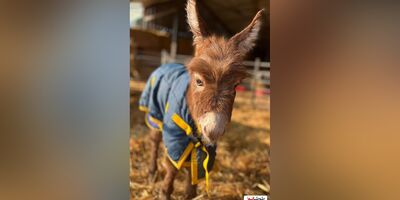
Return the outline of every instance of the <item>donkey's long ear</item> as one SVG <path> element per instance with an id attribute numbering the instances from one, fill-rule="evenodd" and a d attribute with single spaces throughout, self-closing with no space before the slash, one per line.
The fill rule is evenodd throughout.
<path id="1" fill-rule="evenodd" d="M 188 0 L 186 8 L 187 14 L 187 20 L 191 30 L 193 34 L 194 43 L 195 45 L 199 42 L 205 37 L 208 36 L 208 31 L 207 33 L 206 27 L 204 22 L 200 16 L 197 8 L 196 1 L 197 0 Z"/>
<path id="2" fill-rule="evenodd" d="M 240 52 L 243 55 L 247 54 L 255 45 L 256 39 L 257 41 L 259 31 L 261 27 L 262 20 L 262 16 L 265 9 L 261 9 L 256 15 L 253 19 L 251 23 L 243 30 L 235 35 L 230 40 L 236 47 Z"/>

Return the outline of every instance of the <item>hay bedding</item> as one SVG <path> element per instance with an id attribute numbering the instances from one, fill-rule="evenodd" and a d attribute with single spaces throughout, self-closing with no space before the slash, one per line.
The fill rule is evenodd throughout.
<path id="1" fill-rule="evenodd" d="M 269 182 L 269 111 L 265 109 L 253 108 L 249 100 L 250 94 L 243 93 L 239 93 L 236 99 L 232 119 L 232 123 L 221 140 L 218 145 L 216 161 L 218 170 L 210 174 L 210 198 L 206 195 L 204 182 L 200 183 L 198 189 L 198 199 L 218 199 L 224 200 L 237 199 L 243 199 L 243 194 L 269 194 Z M 158 160 L 159 166 L 159 170 L 157 176 L 151 180 L 148 176 L 149 151 L 150 147 L 148 130 L 144 123 L 144 117 L 143 113 L 138 111 L 137 102 L 140 95 L 141 87 L 134 89 L 131 93 L 131 137 L 130 141 L 131 155 L 131 168 L 130 177 L 131 199 L 148 200 L 156 199 L 161 187 L 162 179 L 166 173 L 162 167 L 162 162 L 164 149 L 160 147 L 160 155 Z M 183 182 L 184 178 L 184 173 L 180 171 L 174 184 L 175 190 L 173 194 L 173 199 L 183 199 L 184 186 Z M 269 104 L 268 99 L 264 98 L 261 103 L 264 104 Z M 138 83 L 134 85 L 143 85 L 143 83 Z"/>

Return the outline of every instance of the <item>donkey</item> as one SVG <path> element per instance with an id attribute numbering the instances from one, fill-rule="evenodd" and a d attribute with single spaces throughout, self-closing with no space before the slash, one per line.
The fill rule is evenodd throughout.
<path id="1" fill-rule="evenodd" d="M 242 63 L 247 53 L 254 47 L 262 21 L 263 10 L 259 11 L 249 25 L 230 39 L 213 35 L 208 32 L 204 22 L 199 15 L 195 0 L 188 0 L 186 8 L 188 24 L 193 35 L 193 44 L 195 48 L 194 58 L 185 66 L 178 64 L 171 64 L 163 65 L 153 72 L 148 81 L 139 102 L 140 110 L 147 112 L 145 121 L 150 128 L 151 150 L 149 171 L 152 176 L 157 170 L 157 160 L 159 144 L 162 139 L 168 155 L 163 163 L 166 171 L 161 190 L 161 199 L 169 199 L 173 191 L 173 182 L 179 170 L 184 167 L 189 167 L 186 184 L 185 199 L 191 199 L 195 197 L 197 184 L 201 178 L 205 178 L 208 190 L 208 172 L 212 170 L 215 156 L 216 144 L 224 133 L 227 125 L 230 121 L 234 101 L 236 94 L 235 88 L 248 74 Z"/>

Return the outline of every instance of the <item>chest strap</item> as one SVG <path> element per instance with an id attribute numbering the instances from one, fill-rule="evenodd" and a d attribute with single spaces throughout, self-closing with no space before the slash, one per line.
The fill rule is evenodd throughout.
<path id="1" fill-rule="evenodd" d="M 191 168 L 192 180 L 192 184 L 196 184 L 198 183 L 197 170 L 197 155 L 196 149 L 201 146 L 201 150 L 206 154 L 206 157 L 202 164 L 205 171 L 206 191 L 208 196 L 210 196 L 209 191 L 209 174 L 208 170 L 209 154 L 207 150 L 203 144 L 202 145 L 201 140 L 200 138 L 193 135 L 193 132 L 191 126 L 184 121 L 180 116 L 175 113 L 174 113 L 172 117 L 172 119 L 180 128 L 184 130 L 187 136 L 188 136 L 195 146 L 195 148 L 192 148 L 191 157 Z"/>

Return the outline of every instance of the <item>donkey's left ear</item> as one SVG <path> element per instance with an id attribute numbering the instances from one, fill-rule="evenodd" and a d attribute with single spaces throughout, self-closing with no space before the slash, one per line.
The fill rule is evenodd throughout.
<path id="1" fill-rule="evenodd" d="M 264 9 L 261 9 L 256 15 L 253 19 L 251 23 L 243 30 L 235 35 L 230 40 L 238 49 L 241 53 L 243 55 L 247 54 L 255 45 L 256 39 L 257 41 L 258 36 L 261 26 Z"/>
<path id="2" fill-rule="evenodd" d="M 196 0 L 188 0 L 187 3 L 186 7 L 187 15 L 187 20 L 190 27 L 191 32 L 193 33 L 193 37 L 194 45 L 198 44 L 200 42 L 206 37 L 209 35 L 209 34 L 206 27 L 204 22 L 200 15 L 197 7 Z"/>

